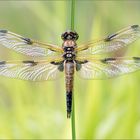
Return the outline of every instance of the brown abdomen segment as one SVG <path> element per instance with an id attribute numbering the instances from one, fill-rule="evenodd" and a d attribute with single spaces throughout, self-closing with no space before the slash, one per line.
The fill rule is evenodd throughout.
<path id="1" fill-rule="evenodd" d="M 65 74 L 66 78 L 65 76 L 66 84 L 66 95 L 67 109 L 67 118 L 70 118 L 71 114 L 72 106 L 72 98 L 73 88 L 73 84 L 74 70 L 74 63 L 72 62 L 66 61 L 65 66 Z"/>

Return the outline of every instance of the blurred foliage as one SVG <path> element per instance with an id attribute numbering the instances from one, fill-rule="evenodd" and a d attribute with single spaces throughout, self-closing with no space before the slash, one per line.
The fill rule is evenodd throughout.
<path id="1" fill-rule="evenodd" d="M 43 139 L 67 139 L 71 138 L 71 125 L 70 120 L 66 118 L 65 86 L 64 78 L 56 81 L 48 82 L 31 82 L 5 78 L 0 76 L 0 139 L 18 139 L 22 138 Z M 86 81 L 75 76 L 75 90 L 76 122 L 77 138 L 87 139 L 136 139 L 140 139 L 140 91 L 139 87 L 140 77 L 140 71 L 132 74 L 126 75 L 115 79 L 100 81 L 94 80 Z M 70 28 L 70 1 L 59 1 L 55 0 L 49 1 L 0 1 L 0 28 L 4 28 L 24 36 L 50 43 L 57 44 L 61 47 L 62 41 L 60 38 L 61 33 Z M 112 33 L 132 24 L 140 24 L 140 1 L 131 1 L 127 0 L 121 1 L 77 0 L 76 7 L 75 24 L 75 28 L 80 37 L 78 43 L 86 42 L 91 39 L 96 39 Z M 18 54 L 5 48 L 1 47 L 0 50 L 0 60 L 27 60 L 32 59 Z M 128 50 L 125 50 L 125 55 L 132 56 L 140 56 L 139 45 L 140 47 L 140 41 L 135 42 L 137 43 L 132 44 Z"/>

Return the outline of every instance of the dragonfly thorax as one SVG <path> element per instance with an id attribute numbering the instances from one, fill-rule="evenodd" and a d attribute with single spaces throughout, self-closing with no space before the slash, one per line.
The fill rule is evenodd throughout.
<path id="1" fill-rule="evenodd" d="M 63 56 L 65 60 L 70 60 L 70 61 L 75 59 L 75 52 L 74 48 L 76 47 L 72 46 L 74 47 L 70 46 L 72 47 L 66 46 L 64 46 L 63 49 L 64 49 L 64 53 Z"/>
<path id="2" fill-rule="evenodd" d="M 70 61 L 75 59 L 75 53 L 73 52 L 65 52 L 63 55 L 64 59 L 66 60 L 70 60 Z"/>

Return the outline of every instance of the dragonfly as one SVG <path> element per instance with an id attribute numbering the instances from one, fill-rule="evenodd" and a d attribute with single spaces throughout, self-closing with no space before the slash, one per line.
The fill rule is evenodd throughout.
<path id="1" fill-rule="evenodd" d="M 66 95 L 67 118 L 71 118 L 72 106 L 72 100 L 74 80 L 74 76 L 75 72 L 79 77 L 86 79 L 106 79 L 115 77 L 136 71 L 140 69 L 140 57 L 104 57 L 100 56 L 100 55 L 116 51 L 127 46 L 136 40 L 140 37 L 140 29 L 139 25 L 132 25 L 121 30 L 115 33 L 101 39 L 97 40 L 92 40 L 86 43 L 79 45 L 75 44 L 79 36 L 76 31 L 69 30 L 65 32 L 61 35 L 63 42 L 61 47 L 53 44 L 50 44 L 38 41 L 28 38 L 22 36 L 9 31 L 4 29 L 0 30 L 0 45 L 10 49 L 27 56 L 31 56 L 34 60 L 14 61 L 0 61 L 0 75 L 7 77 L 33 81 L 39 81 L 54 80 L 61 77 L 61 76 L 65 75 Z M 41 58 L 41 60 L 35 61 L 34 57 L 35 58 Z"/>

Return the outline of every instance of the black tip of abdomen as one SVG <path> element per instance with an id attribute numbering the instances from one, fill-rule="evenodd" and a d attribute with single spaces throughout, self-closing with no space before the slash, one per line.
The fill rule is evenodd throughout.
<path id="1" fill-rule="evenodd" d="M 67 92 L 69 91 L 67 91 L 66 95 L 67 109 L 67 118 L 70 118 L 71 117 L 72 103 L 72 91 Z"/>

